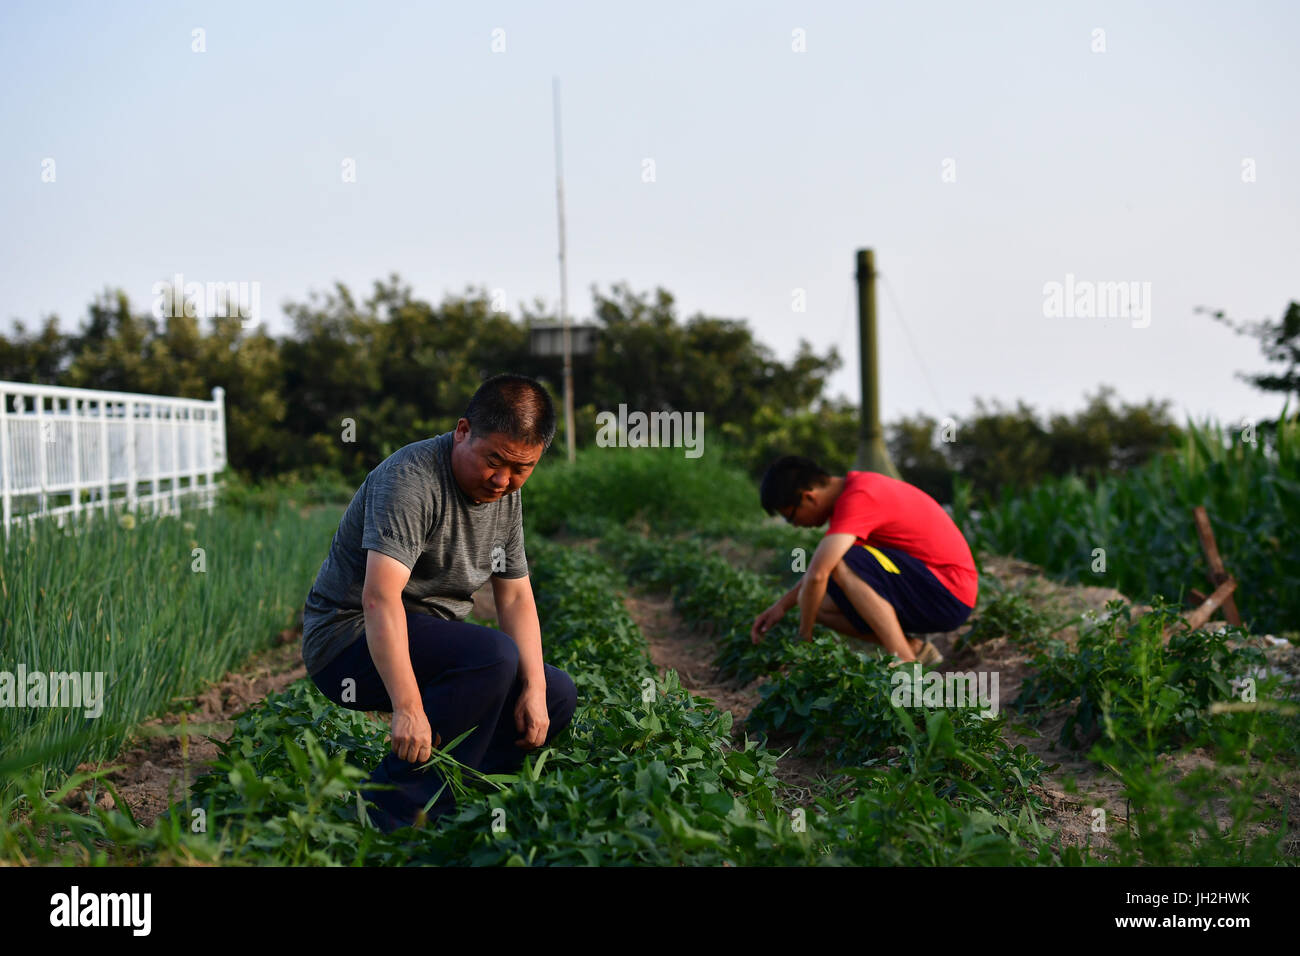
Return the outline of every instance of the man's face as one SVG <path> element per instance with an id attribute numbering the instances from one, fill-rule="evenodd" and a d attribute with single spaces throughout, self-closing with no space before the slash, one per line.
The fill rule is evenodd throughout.
<path id="1" fill-rule="evenodd" d="M 453 473 L 462 490 L 477 503 L 485 503 L 497 500 L 523 486 L 545 449 L 542 445 L 529 445 L 514 441 L 499 432 L 485 436 L 471 436 L 468 420 L 461 418 L 454 433 L 452 456 Z"/>
<path id="2" fill-rule="evenodd" d="M 821 499 L 821 495 L 817 489 L 806 489 L 801 491 L 795 505 L 778 511 L 787 523 L 802 527 L 816 527 L 826 522 L 829 517 L 829 509 Z"/>
<path id="3" fill-rule="evenodd" d="M 809 492 L 801 491 L 795 505 L 779 511 L 787 523 L 798 526 L 807 526 L 813 507 L 809 500 Z"/>

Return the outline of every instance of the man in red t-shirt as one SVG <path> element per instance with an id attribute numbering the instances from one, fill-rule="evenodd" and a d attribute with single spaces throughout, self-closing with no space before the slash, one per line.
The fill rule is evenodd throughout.
<path id="1" fill-rule="evenodd" d="M 849 471 L 845 476 L 832 476 L 808 458 L 787 455 L 770 465 L 759 488 L 762 506 L 769 514 L 780 513 L 789 523 L 812 528 L 831 522 L 800 583 L 755 619 L 750 635 L 755 643 L 797 603 L 800 608 L 799 636 L 811 641 L 813 624 L 818 622 L 849 636 L 876 643 L 903 661 L 939 663 L 943 660 L 932 644 L 906 635 L 953 631 L 969 617 L 978 596 L 978 577 L 970 547 L 950 517 L 932 497 L 910 484 L 878 473 Z"/>

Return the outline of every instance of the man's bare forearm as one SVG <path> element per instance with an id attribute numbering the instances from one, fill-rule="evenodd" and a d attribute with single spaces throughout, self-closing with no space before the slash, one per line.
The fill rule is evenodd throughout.
<path id="1" fill-rule="evenodd" d="M 388 599 L 363 596 L 363 604 L 366 638 L 371 657 L 387 691 L 394 710 L 411 710 L 422 709 L 423 703 L 410 659 L 405 609 L 400 599 Z"/>
<path id="2" fill-rule="evenodd" d="M 524 687 L 546 688 L 545 675 L 539 622 L 534 601 L 525 596 L 498 605 L 498 625 L 515 643 L 519 651 L 519 675 Z"/>
<path id="3" fill-rule="evenodd" d="M 803 583 L 802 577 L 791 589 L 778 600 L 777 604 L 782 614 L 786 613 L 797 604 L 800 591 Z"/>

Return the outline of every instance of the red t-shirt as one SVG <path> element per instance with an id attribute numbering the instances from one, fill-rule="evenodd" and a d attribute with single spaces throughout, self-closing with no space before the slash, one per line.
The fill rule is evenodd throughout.
<path id="1" fill-rule="evenodd" d="M 978 577 L 970 547 L 959 529 L 937 501 L 919 488 L 879 473 L 848 471 L 841 494 L 835 502 L 827 534 L 853 533 L 860 543 L 900 550 L 920 560 L 961 603 L 973 608 L 977 599 Z"/>

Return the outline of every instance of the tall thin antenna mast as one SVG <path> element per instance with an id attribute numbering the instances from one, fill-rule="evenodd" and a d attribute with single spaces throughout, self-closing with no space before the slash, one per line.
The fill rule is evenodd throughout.
<path id="1" fill-rule="evenodd" d="M 567 305 L 567 275 L 563 179 L 561 145 L 560 92 L 558 76 L 553 76 L 554 121 L 557 183 L 556 187 L 558 218 L 560 285 L 560 308 L 562 327 L 564 413 L 568 462 L 575 462 L 576 450 L 573 416 L 572 354 L 570 321 Z"/>

